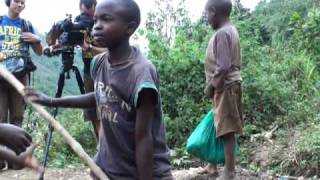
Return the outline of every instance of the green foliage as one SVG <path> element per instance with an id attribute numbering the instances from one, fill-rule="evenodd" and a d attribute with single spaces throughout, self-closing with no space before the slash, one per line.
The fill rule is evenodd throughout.
<path id="1" fill-rule="evenodd" d="M 81 144 L 83 148 L 89 155 L 93 156 L 96 151 L 95 147 L 96 145 L 95 139 L 92 126 L 90 122 L 84 122 L 83 118 L 83 114 L 81 111 L 69 110 L 64 110 L 58 115 L 57 119 L 68 132 Z M 66 144 L 61 136 L 54 132 L 50 149 L 48 163 L 48 167 L 57 167 L 61 168 L 66 167 L 83 166 L 79 158 L 67 144 Z M 48 132 L 48 124 L 37 114 L 28 109 L 27 112 L 28 115 L 24 122 L 24 127 L 32 136 L 34 142 L 40 144 L 35 153 L 36 157 L 37 158 L 42 161 L 44 158 L 44 154 Z"/>
<path id="2" fill-rule="evenodd" d="M 259 4 L 256 11 L 251 13 L 236 1 L 232 18 L 240 34 L 242 54 L 243 101 L 245 125 L 244 129 L 245 135 L 241 141 L 243 145 L 241 149 L 242 154 L 240 160 L 241 164 L 255 170 L 262 169 L 262 167 L 256 167 L 250 160 L 252 146 L 248 140 L 251 134 L 266 131 L 266 127 L 278 126 L 288 134 L 287 129 L 291 129 L 301 124 L 319 123 L 319 112 L 317 108 L 319 104 L 320 75 L 317 66 L 318 44 L 319 23 L 318 9 L 311 9 L 318 1 L 310 0 L 304 2 L 287 0 L 283 1 L 270 0 L 270 2 L 264 1 Z M 175 30 L 168 41 L 167 35 L 162 30 L 163 26 L 153 23 L 151 28 L 146 30 L 146 36 L 149 41 L 149 57 L 156 65 L 161 78 L 161 91 L 163 108 L 165 115 L 165 122 L 169 146 L 179 152 L 175 157 L 174 162 L 181 164 L 188 163 L 182 150 L 186 140 L 202 116 L 212 107 L 208 99 L 204 98 L 203 91 L 205 80 L 203 62 L 205 56 L 207 43 L 213 32 L 205 23 L 205 16 L 193 23 L 187 18 L 175 11 L 176 15 L 172 15 L 167 11 L 159 10 L 158 14 L 149 17 L 149 22 L 159 22 L 159 17 L 164 17 L 163 13 L 170 17 L 179 16 L 184 22 L 174 26 Z M 314 168 L 318 159 L 312 158 L 308 167 Z M 310 151 L 314 152 L 318 149 L 313 146 Z M 270 167 L 276 173 L 280 171 L 276 168 Z M 317 143 L 316 139 L 308 140 Z M 316 175 L 314 170 L 310 175 Z M 292 23 L 288 23 L 292 17 Z"/>
<path id="3" fill-rule="evenodd" d="M 284 35 L 288 36 L 291 34 L 287 34 L 287 28 L 293 13 L 297 12 L 303 16 L 303 17 L 307 15 L 310 8 L 315 7 L 319 7 L 319 1 L 317 0 L 303 0 L 305 1 L 297 0 L 271 0 L 269 1 L 265 0 L 261 0 L 254 13 L 254 15 L 261 19 L 262 21 L 268 28 L 270 32 L 276 32 L 272 35 Z"/>
<path id="4" fill-rule="evenodd" d="M 31 78 L 32 78 L 31 86 L 47 94 L 54 96 L 57 86 L 58 79 L 62 66 L 62 62 L 61 55 L 59 56 L 54 57 L 38 56 L 33 53 L 32 54 L 31 54 L 34 61 L 37 67 L 37 69 L 34 73 Z M 80 93 L 76 80 L 75 75 L 71 70 L 70 73 L 70 79 L 66 79 L 64 88 L 63 95 L 71 95 L 80 94 Z M 79 69 L 80 73 L 82 73 L 83 65 L 82 60 L 81 53 L 79 50 L 75 50 L 76 54 L 75 53 L 74 63 Z"/>
<path id="5" fill-rule="evenodd" d="M 318 65 L 319 68 L 320 66 L 320 49 L 319 45 L 320 41 L 320 9 L 317 9 L 313 8 L 315 9 L 310 10 L 306 18 L 304 18 L 297 12 L 293 13 L 290 24 L 291 26 L 290 30 L 294 33 L 294 42 L 298 42 L 299 43 L 295 46 L 301 49 L 305 49 L 307 53 L 309 53 L 312 57 L 312 59 L 315 59 Z"/>
<path id="6" fill-rule="evenodd" d="M 298 160 L 295 164 L 289 159 L 280 164 L 281 156 L 285 157 L 287 150 L 282 150 L 278 152 L 279 159 L 274 160 L 274 163 L 266 167 L 276 173 L 286 172 L 292 175 L 304 175 L 308 176 L 319 175 L 319 152 L 320 93 L 319 50 L 320 13 L 318 0 L 272 0 L 268 1 L 261 1 L 254 13 L 242 7 L 238 0 L 235 4 L 232 19 L 240 34 L 242 55 L 243 101 L 245 128 L 244 126 L 245 135 L 241 140 L 241 150 L 240 164 L 255 170 L 263 169 L 251 161 L 253 145 L 249 141 L 250 135 L 269 130 L 268 128 L 276 125 L 282 130 L 278 133 L 282 137 L 275 140 L 285 142 L 284 137 L 290 136 L 290 131 L 305 127 L 301 134 L 300 140 L 294 153 Z M 185 142 L 203 115 L 207 113 L 212 107 L 210 100 L 206 99 L 203 92 L 205 82 L 204 69 L 204 60 L 209 39 L 214 33 L 206 23 L 205 16 L 194 22 L 190 20 L 185 9 L 184 0 L 176 9 L 170 1 L 158 0 L 153 12 L 149 14 L 146 28 L 143 33 L 149 42 L 148 56 L 156 66 L 160 76 L 161 83 L 160 87 L 168 145 L 175 153 L 173 157 L 173 164 L 180 166 L 190 166 L 190 160 L 184 151 Z M 91 124 L 83 122 L 81 112 L 67 110 L 59 114 L 59 119 L 92 155 L 95 151 L 95 144 Z M 60 66 L 60 59 L 52 60 L 42 58 L 37 60 L 39 70 L 36 75 L 35 87 L 53 96 Z M 59 136 L 55 136 L 50 158 L 53 166 L 63 167 L 71 163 L 76 164 L 80 162 L 68 147 L 64 144 Z M 44 142 L 46 137 L 47 125 L 34 113 L 30 112 L 25 124 L 27 128 L 41 145 L 37 153 L 37 157 L 43 157 Z M 65 94 L 79 94 L 74 79 L 67 83 Z M 309 169 L 308 173 L 303 173 L 305 169 Z M 77 64 L 81 64 L 79 60 L 75 60 Z M 290 169 L 298 170 L 292 173 Z M 281 164 L 281 168 L 277 167 Z"/>

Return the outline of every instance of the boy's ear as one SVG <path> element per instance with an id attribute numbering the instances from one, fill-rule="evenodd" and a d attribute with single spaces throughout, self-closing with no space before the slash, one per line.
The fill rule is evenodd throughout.
<path id="1" fill-rule="evenodd" d="M 130 36 L 131 35 L 134 33 L 138 26 L 138 23 L 134 22 L 136 21 L 132 21 L 128 23 L 127 32 Z"/>
<path id="2" fill-rule="evenodd" d="M 214 16 L 216 13 L 216 9 L 212 4 L 208 9 L 210 13 L 212 13 Z"/>

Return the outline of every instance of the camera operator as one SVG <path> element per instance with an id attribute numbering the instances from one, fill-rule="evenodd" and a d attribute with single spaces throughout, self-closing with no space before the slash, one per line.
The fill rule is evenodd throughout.
<path id="1" fill-rule="evenodd" d="M 96 0 L 80 0 L 80 10 L 81 14 L 75 18 L 74 24 L 70 21 L 64 22 L 62 28 L 66 31 L 85 31 L 84 41 L 82 47 L 82 56 L 84 64 L 84 71 L 83 76 L 84 86 L 86 93 L 94 91 L 94 87 L 92 78 L 90 76 L 90 64 L 93 57 L 97 54 L 107 51 L 107 49 L 99 47 L 93 45 L 93 39 L 91 35 L 91 31 L 93 27 L 94 23 L 93 16 L 94 16 L 95 8 L 97 3 Z M 99 137 L 100 123 L 97 116 L 95 107 L 94 109 L 88 109 L 84 111 L 85 119 L 91 121 L 93 125 L 97 141 Z"/>

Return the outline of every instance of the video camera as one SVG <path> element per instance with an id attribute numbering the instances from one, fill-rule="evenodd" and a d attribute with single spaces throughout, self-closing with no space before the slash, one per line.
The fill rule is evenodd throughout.
<path id="1" fill-rule="evenodd" d="M 73 28 L 72 17 L 71 15 L 67 15 L 67 19 L 63 20 L 60 26 L 61 29 L 63 33 L 60 35 L 59 40 L 62 46 L 71 46 L 82 45 L 83 43 L 84 37 L 84 33 L 79 30 Z"/>
<path id="2" fill-rule="evenodd" d="M 58 22 L 57 26 L 58 26 L 60 32 L 62 32 L 60 36 L 59 37 L 59 43 L 63 46 L 71 46 L 82 45 L 83 43 L 84 37 L 84 33 L 80 30 L 74 28 L 72 20 L 72 16 L 71 14 L 67 14 L 67 18 L 65 20 Z"/>
<path id="3" fill-rule="evenodd" d="M 84 40 L 85 34 L 86 33 L 82 30 L 74 28 L 74 25 L 72 21 L 72 15 L 70 14 L 66 14 L 67 18 L 54 24 L 50 30 L 46 37 L 47 44 L 54 48 L 46 48 L 44 51 L 44 55 L 51 57 L 52 56 L 60 54 L 62 52 L 73 52 L 75 46 L 82 45 Z M 55 43 L 58 41 L 58 44 Z"/>
<path id="4" fill-rule="evenodd" d="M 43 52 L 45 56 L 51 57 L 57 55 L 62 54 L 62 59 L 63 67 L 67 69 L 71 69 L 74 59 L 74 47 L 81 45 L 82 45 L 85 37 L 85 33 L 84 31 L 80 29 L 76 29 L 72 21 L 72 15 L 68 13 L 66 19 L 65 19 L 54 24 L 49 32 L 46 37 L 47 45 L 48 43 L 49 47 L 45 48 Z"/>

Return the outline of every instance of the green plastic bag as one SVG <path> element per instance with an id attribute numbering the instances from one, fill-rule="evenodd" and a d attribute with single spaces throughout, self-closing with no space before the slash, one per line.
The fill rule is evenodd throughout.
<path id="1" fill-rule="evenodd" d="M 207 115 L 204 117 L 200 123 L 193 132 L 188 139 L 186 149 L 188 153 L 197 157 L 201 159 L 202 160 L 209 162 L 213 164 L 224 164 L 225 159 L 224 152 L 224 143 L 222 138 L 216 138 L 216 129 L 214 125 L 214 114 L 210 110 Z M 236 151 L 235 155 L 239 153 L 239 148 L 236 140 L 236 146 L 235 151 Z"/>

